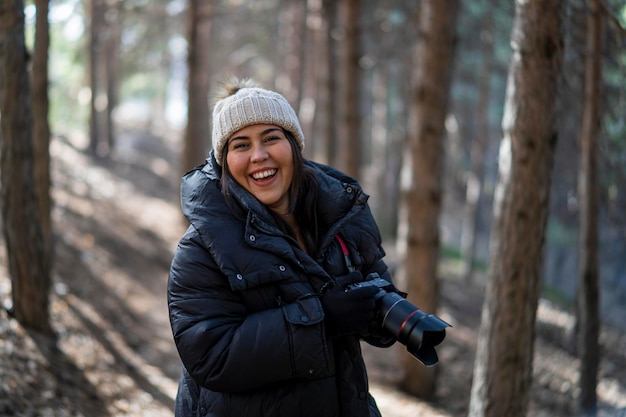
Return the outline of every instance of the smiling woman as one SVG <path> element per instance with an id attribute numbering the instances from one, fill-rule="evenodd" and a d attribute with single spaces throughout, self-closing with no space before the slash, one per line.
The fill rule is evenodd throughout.
<path id="1" fill-rule="evenodd" d="M 289 213 L 289 200 L 288 193 L 293 177 L 293 158 L 290 143 L 282 128 L 272 125 L 252 125 L 235 132 L 228 142 L 225 160 L 233 179 L 261 202 L 273 211 L 287 220 Z"/>
<path id="2" fill-rule="evenodd" d="M 360 347 L 360 339 L 379 347 L 391 346 L 395 339 L 384 330 L 376 313 L 376 288 L 367 285 L 346 292 L 348 285 L 366 280 L 373 272 L 390 281 L 379 231 L 367 204 L 368 197 L 355 180 L 327 166 L 303 159 L 304 136 L 295 112 L 282 95 L 259 87 L 254 82 L 237 80 L 224 86 L 213 111 L 212 150 L 205 164 L 186 174 L 182 182 L 182 207 L 191 225 L 181 240 L 171 265 L 168 289 L 168 303 L 173 334 L 183 365 L 176 403 L 176 416 L 232 416 L 368 417 L 381 415 L 369 392 L 367 375 Z M 346 258 L 339 241 L 346 245 Z"/>

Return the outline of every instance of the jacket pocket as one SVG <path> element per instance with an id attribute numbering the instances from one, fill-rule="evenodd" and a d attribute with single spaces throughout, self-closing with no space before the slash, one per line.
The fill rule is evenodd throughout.
<path id="1" fill-rule="evenodd" d="M 315 297 L 309 297 L 311 298 L 306 298 L 287 305 L 283 307 L 285 318 L 288 323 L 295 325 L 300 325 L 304 326 L 313 325 L 319 323 L 323 320 L 324 316 L 323 310 L 320 301 Z"/>
<path id="2" fill-rule="evenodd" d="M 332 350 L 326 337 L 323 320 L 324 316 L 321 303 L 317 297 L 308 297 L 282 307 L 287 326 L 287 336 L 289 340 L 293 374 L 293 378 L 315 379 L 334 375 L 334 359 Z"/>

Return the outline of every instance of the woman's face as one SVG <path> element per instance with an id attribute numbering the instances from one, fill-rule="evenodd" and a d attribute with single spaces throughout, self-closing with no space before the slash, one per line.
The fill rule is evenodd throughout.
<path id="1" fill-rule="evenodd" d="M 234 133 L 229 139 L 227 145 L 226 163 L 234 180 L 252 194 L 262 203 L 278 214 L 288 214 L 289 202 L 288 192 L 292 182 L 294 167 L 293 157 L 291 145 L 282 128 L 276 125 L 258 124 L 245 127 Z"/>

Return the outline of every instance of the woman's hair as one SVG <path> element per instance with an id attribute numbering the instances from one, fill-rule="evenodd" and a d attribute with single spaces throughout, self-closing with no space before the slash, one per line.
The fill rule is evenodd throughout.
<path id="1" fill-rule="evenodd" d="M 318 184 L 314 170 L 305 164 L 305 160 L 293 134 L 287 130 L 283 130 L 291 146 L 293 158 L 293 178 L 288 192 L 289 200 L 289 212 L 293 213 L 304 241 L 306 251 L 312 255 L 316 253 L 319 242 L 319 225 L 317 216 Z M 235 181 L 227 164 L 228 147 L 225 147 L 221 160 L 222 171 L 221 182 L 221 189 L 228 205 L 233 208 L 233 201 L 228 188 L 230 181 Z M 295 233 L 287 223 L 277 214 L 269 210 L 279 228 L 284 232 L 295 239 Z"/>

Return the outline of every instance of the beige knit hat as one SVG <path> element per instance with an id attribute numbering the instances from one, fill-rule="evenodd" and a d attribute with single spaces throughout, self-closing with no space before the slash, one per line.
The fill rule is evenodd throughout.
<path id="1" fill-rule="evenodd" d="M 242 128 L 256 124 L 270 124 L 279 126 L 292 133 L 296 139 L 300 149 L 304 149 L 304 136 L 296 113 L 285 98 L 278 93 L 261 88 L 249 80 L 233 80 L 223 87 L 226 94 L 216 102 L 213 111 L 212 144 L 218 164 L 220 164 L 224 148 L 231 135 Z"/>

